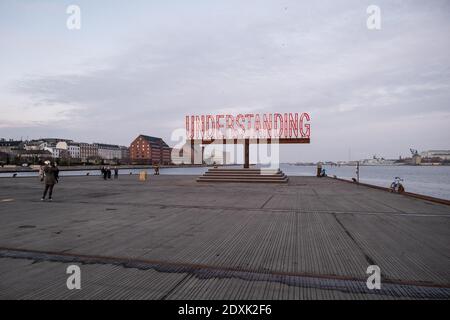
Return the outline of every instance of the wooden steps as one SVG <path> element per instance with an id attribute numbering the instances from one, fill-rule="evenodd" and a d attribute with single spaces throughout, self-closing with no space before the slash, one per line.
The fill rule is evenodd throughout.
<path id="1" fill-rule="evenodd" d="M 267 169 L 241 169 L 213 168 L 215 169 L 210 169 L 202 176 L 197 179 L 197 182 L 227 182 L 240 183 L 238 182 L 247 183 L 288 183 L 288 178 L 281 170 L 277 169 L 273 170 Z"/>

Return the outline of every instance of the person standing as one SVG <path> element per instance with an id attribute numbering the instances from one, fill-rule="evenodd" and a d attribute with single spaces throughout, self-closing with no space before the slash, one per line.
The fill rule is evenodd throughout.
<path id="1" fill-rule="evenodd" d="M 59 183 L 59 173 L 60 171 L 58 167 L 57 168 L 57 164 L 55 161 L 52 165 L 52 168 L 54 168 L 54 172 L 55 178 L 56 183 Z"/>
<path id="2" fill-rule="evenodd" d="M 115 167 L 114 168 L 114 179 L 118 179 L 119 175 L 119 170 L 117 166 Z"/>
<path id="3" fill-rule="evenodd" d="M 112 172 L 110 167 L 108 167 L 107 170 L 107 178 L 110 179 L 111 179 L 112 175 Z"/>
<path id="4" fill-rule="evenodd" d="M 44 180 L 45 188 L 43 196 L 41 200 L 41 201 L 45 201 L 48 192 L 49 196 L 49 201 L 52 201 L 53 189 L 56 182 L 56 176 L 55 178 L 56 170 L 57 170 L 54 165 L 52 166 L 51 166 L 49 161 L 45 161 L 44 173 L 45 175 Z"/>
<path id="5" fill-rule="evenodd" d="M 107 180 L 107 169 L 104 167 L 102 167 L 102 171 L 103 179 L 106 180 Z"/>

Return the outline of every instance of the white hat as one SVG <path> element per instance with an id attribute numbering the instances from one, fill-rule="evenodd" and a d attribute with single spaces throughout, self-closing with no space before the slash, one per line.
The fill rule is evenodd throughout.
<path id="1" fill-rule="evenodd" d="M 49 165 L 50 164 L 50 160 L 49 162 L 48 160 L 44 162 L 44 164 Z"/>

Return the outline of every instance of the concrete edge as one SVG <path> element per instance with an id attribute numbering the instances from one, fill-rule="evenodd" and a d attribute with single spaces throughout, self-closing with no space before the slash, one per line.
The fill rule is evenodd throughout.
<path id="1" fill-rule="evenodd" d="M 404 192 L 400 194 L 402 195 L 419 199 L 437 203 L 446 205 L 450 206 L 450 200 L 443 199 L 429 196 L 425 195 L 408 192 Z M 354 182 L 350 180 L 335 177 L 337 178 L 329 177 L 329 176 L 325 178 L 328 178 L 332 180 L 336 180 L 367 187 L 384 191 L 389 192 L 391 192 L 389 188 L 385 187 L 378 186 L 365 183 L 358 182 Z"/>

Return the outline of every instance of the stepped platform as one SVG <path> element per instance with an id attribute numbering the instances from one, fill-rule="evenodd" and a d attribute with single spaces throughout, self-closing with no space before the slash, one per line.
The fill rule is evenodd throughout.
<path id="1" fill-rule="evenodd" d="M 197 179 L 198 182 L 222 182 L 245 183 L 288 183 L 289 179 L 280 169 L 254 169 L 220 168 L 214 168 L 208 170 L 205 174 Z"/>

